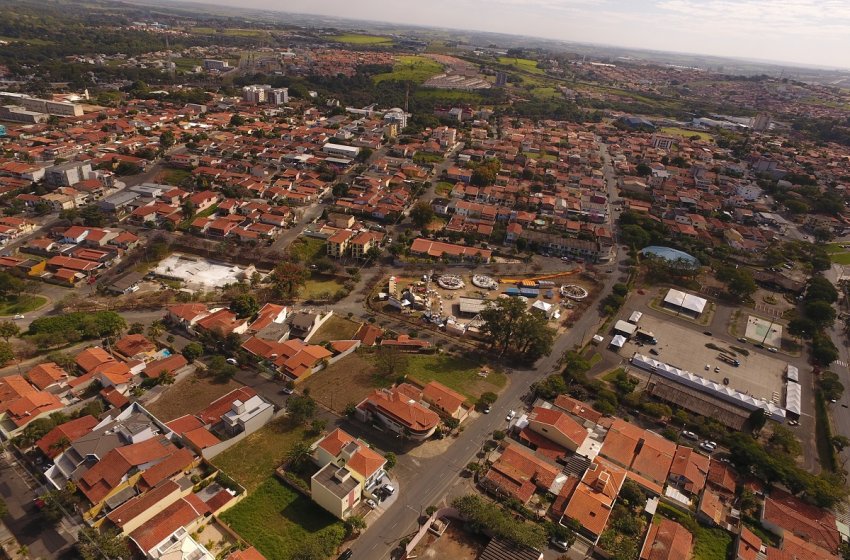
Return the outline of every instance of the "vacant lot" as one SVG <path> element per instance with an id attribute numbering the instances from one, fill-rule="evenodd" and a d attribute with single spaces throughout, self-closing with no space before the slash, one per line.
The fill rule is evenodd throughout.
<path id="1" fill-rule="evenodd" d="M 191 176 L 191 172 L 187 170 L 183 169 L 167 169 L 163 174 L 162 180 L 163 180 L 168 184 L 178 186 L 187 178 Z"/>
<path id="2" fill-rule="evenodd" d="M 507 385 L 507 378 L 505 374 L 490 370 L 486 378 L 478 374 L 482 371 L 482 364 L 464 357 L 444 354 L 440 355 L 412 355 L 408 357 L 406 371 L 409 377 L 422 384 L 432 381 L 437 381 L 453 389 L 466 396 L 473 402 L 483 393 L 489 391 L 498 393 Z"/>
<path id="3" fill-rule="evenodd" d="M 442 65 L 427 57 L 413 55 L 399 56 L 398 61 L 394 66 L 392 72 L 379 74 L 373 77 L 373 81 L 376 83 L 389 80 L 402 81 L 410 81 L 419 84 L 423 83 L 433 76 L 442 71 Z"/>
<path id="4" fill-rule="evenodd" d="M 361 351 L 352 354 L 329 366 L 323 370 L 309 377 L 302 385 L 303 389 L 309 389 L 311 396 L 325 406 L 341 413 L 349 403 L 359 404 L 375 387 L 387 384 L 375 375 L 375 367 L 371 354 Z"/>
<path id="5" fill-rule="evenodd" d="M 694 551 L 694 560 L 724 560 L 730 556 L 730 550 L 733 544 L 731 535 L 727 532 L 721 529 L 709 529 L 701 527 L 695 536 Z"/>
<path id="6" fill-rule="evenodd" d="M 500 57 L 499 60 L 500 64 L 511 66 L 519 70 L 536 74 L 545 74 L 544 70 L 537 67 L 537 61 L 529 59 L 504 57 Z"/>
<path id="7" fill-rule="evenodd" d="M 429 532 L 414 550 L 414 554 L 420 558 L 437 560 L 441 559 L 464 560 L 473 560 L 479 557 L 486 546 L 486 539 L 471 535 L 463 530 L 459 522 L 453 521 L 442 536 L 437 537 Z"/>
<path id="8" fill-rule="evenodd" d="M 300 495 L 274 478 L 270 478 L 245 499 L 222 515 L 222 519 L 242 537 L 257 548 L 267 559 L 288 560 L 292 558 L 308 558 L 328 557 L 335 554 L 345 535 L 344 528 L 340 522 L 312 501 Z M 311 555 L 307 555 L 306 551 L 316 551 Z"/>
<path id="9" fill-rule="evenodd" d="M 345 340 L 351 340 L 354 336 L 361 324 L 345 318 L 333 315 L 320 327 L 314 336 L 310 339 L 310 343 L 315 344 L 321 344 L 328 341 Z"/>
<path id="10" fill-rule="evenodd" d="M 326 241 L 321 239 L 306 237 L 301 237 L 289 245 L 289 252 L 300 261 L 310 263 L 326 254 Z"/>
<path id="11" fill-rule="evenodd" d="M 701 141 L 712 141 L 713 138 L 711 134 L 706 132 L 696 131 L 675 127 L 665 127 L 660 130 L 661 133 L 669 135 L 678 136 L 686 138 L 690 138 L 693 136 L 698 136 Z"/>
<path id="12" fill-rule="evenodd" d="M 340 35 L 329 36 L 328 39 L 333 41 L 350 44 L 365 45 L 389 44 L 393 42 L 391 38 L 372 35 L 350 34 L 338 34 Z"/>
<path id="13" fill-rule="evenodd" d="M 298 294 L 305 299 L 330 299 L 337 291 L 343 287 L 342 283 L 332 277 L 328 277 L 316 274 L 312 274 Z"/>
<path id="14" fill-rule="evenodd" d="M 245 487 L 250 493 L 273 476 L 274 470 L 283 463 L 289 450 L 296 443 L 304 438 L 303 426 L 294 426 L 284 417 L 270 423 L 213 459 L 213 463 L 224 472 Z"/>
<path id="15" fill-rule="evenodd" d="M 232 380 L 225 383 L 217 383 L 210 378 L 202 377 L 194 374 L 169 387 L 160 397 L 146 408 L 159 419 L 166 422 L 187 414 L 193 414 L 204 408 L 213 401 L 235 389 L 242 387 L 242 385 Z"/>

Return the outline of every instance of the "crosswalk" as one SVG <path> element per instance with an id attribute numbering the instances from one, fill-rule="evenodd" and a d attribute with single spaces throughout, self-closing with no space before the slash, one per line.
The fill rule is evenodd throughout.
<path id="1" fill-rule="evenodd" d="M 837 360 L 833 362 L 832 365 L 835 365 L 844 367 L 848 367 L 848 363 L 844 361 L 840 360 Z"/>

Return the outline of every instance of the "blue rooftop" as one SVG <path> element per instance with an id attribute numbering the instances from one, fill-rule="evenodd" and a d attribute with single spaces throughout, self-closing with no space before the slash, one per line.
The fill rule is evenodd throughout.
<path id="1" fill-rule="evenodd" d="M 639 251 L 643 255 L 653 255 L 664 259 L 670 262 L 674 262 L 682 260 L 693 266 L 699 266 L 700 262 L 697 258 L 685 252 L 668 247 L 660 246 L 650 246 Z"/>

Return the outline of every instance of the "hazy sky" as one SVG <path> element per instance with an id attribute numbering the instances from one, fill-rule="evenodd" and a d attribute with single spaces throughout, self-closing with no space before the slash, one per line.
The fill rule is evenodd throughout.
<path id="1" fill-rule="evenodd" d="M 850 0 L 204 0 L 220 4 L 393 22 L 509 33 L 575 41 L 673 51 L 709 54 L 850 68 Z"/>

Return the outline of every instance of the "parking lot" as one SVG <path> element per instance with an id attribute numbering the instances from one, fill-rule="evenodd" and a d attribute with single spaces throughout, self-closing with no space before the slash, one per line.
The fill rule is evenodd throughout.
<path id="1" fill-rule="evenodd" d="M 626 358 L 631 357 L 634 352 L 638 352 L 668 364 L 691 372 L 718 383 L 728 382 L 728 386 L 741 392 L 782 405 L 782 399 L 784 383 L 783 378 L 786 363 L 782 360 L 757 351 L 751 344 L 743 343 L 729 344 L 707 335 L 700 330 L 691 329 L 659 319 L 645 313 L 640 322 L 640 327 L 644 330 L 653 332 L 658 342 L 655 346 L 646 344 L 641 346 L 633 339 L 626 343 L 620 353 Z M 736 367 L 719 359 L 720 350 L 707 347 L 706 344 L 712 344 L 739 361 L 740 365 Z M 749 357 L 730 347 L 735 346 L 749 351 Z M 652 355 L 651 349 L 655 350 L 659 355 Z"/>

